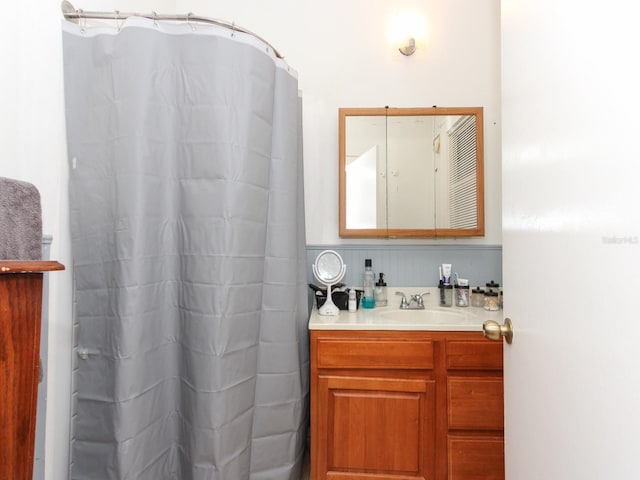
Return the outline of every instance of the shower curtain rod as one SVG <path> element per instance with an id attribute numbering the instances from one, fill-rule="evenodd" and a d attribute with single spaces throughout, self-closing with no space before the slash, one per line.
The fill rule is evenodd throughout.
<path id="1" fill-rule="evenodd" d="M 87 12 L 80 9 L 75 9 L 69 1 L 64 0 L 61 5 L 62 12 L 65 19 L 78 22 L 83 19 L 124 20 L 132 16 L 140 17 L 155 20 L 194 22 L 206 23 L 220 26 L 235 31 L 250 35 L 254 37 L 262 42 L 272 49 L 277 58 L 285 59 L 271 44 L 256 34 L 234 24 L 215 19 L 200 16 L 190 13 L 178 15 L 160 14 L 153 12 L 149 14 L 131 13 L 125 13 L 117 11 L 111 12 Z"/>

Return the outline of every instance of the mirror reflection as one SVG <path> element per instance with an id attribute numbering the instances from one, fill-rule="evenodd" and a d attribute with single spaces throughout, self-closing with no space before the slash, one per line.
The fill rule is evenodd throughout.
<path id="1" fill-rule="evenodd" d="M 340 109 L 340 189 L 340 235 L 344 237 L 403 237 L 478 236 L 484 234 L 482 131 L 482 108 L 372 108 L 350 109 Z"/>

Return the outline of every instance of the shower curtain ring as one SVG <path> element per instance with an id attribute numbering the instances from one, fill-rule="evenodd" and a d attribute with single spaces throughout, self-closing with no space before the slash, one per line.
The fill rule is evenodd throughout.
<path id="1" fill-rule="evenodd" d="M 194 14 L 191 12 L 190 12 L 186 14 L 186 20 L 187 24 L 191 29 L 194 33 L 196 30 L 196 29 L 195 25 L 192 24 L 190 20 L 190 16 Z"/>
<path id="2" fill-rule="evenodd" d="M 236 30 L 235 23 L 236 22 L 232 21 L 231 26 L 231 37 L 234 38 Z"/>
<path id="3" fill-rule="evenodd" d="M 118 33 L 121 29 L 121 26 L 119 22 L 120 18 L 120 14 L 119 10 L 115 10 L 115 22 Z"/>
<path id="4" fill-rule="evenodd" d="M 82 9 L 77 9 L 76 12 L 78 16 L 79 20 L 78 22 L 80 27 L 80 31 L 83 35 L 86 31 L 86 18 Z"/>
<path id="5" fill-rule="evenodd" d="M 158 27 L 158 22 L 157 13 L 154 11 L 152 11 L 153 26 L 156 27 Z"/>

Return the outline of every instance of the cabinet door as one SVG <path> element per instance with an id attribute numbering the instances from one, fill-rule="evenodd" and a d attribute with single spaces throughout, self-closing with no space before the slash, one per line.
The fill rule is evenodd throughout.
<path id="1" fill-rule="evenodd" d="M 315 437 L 319 441 L 317 470 L 320 474 L 317 480 L 329 478 L 333 480 L 404 480 L 433 478 L 435 455 L 434 443 L 435 433 L 435 381 L 426 379 L 408 379 L 320 375 L 318 379 L 318 431 Z"/>
<path id="2" fill-rule="evenodd" d="M 0 274 L 0 479 L 24 480 L 33 478 L 33 464 L 38 374 L 38 356 L 41 324 L 40 326 L 43 273 L 18 273 L 14 274 Z"/>
<path id="3" fill-rule="evenodd" d="M 447 382 L 448 430 L 491 430 L 503 432 L 504 426 L 503 377 L 486 378 L 482 377 L 448 377 Z"/>

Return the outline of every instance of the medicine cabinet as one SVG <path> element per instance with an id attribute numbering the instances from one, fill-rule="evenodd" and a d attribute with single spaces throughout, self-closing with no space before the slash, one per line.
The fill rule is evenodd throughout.
<path id="1" fill-rule="evenodd" d="M 341 237 L 361 238 L 366 237 L 467 237 L 484 235 L 483 118 L 482 107 L 456 108 L 385 108 L 339 108 L 339 232 Z"/>

